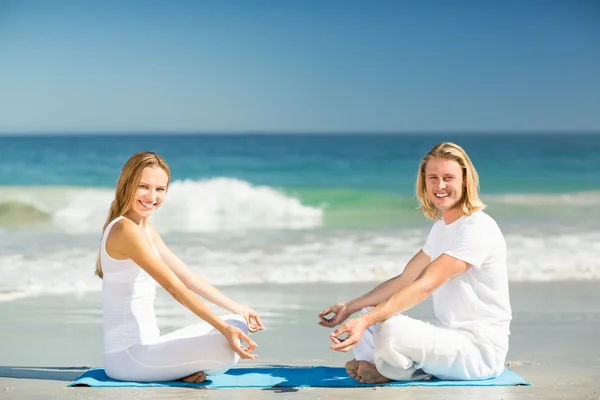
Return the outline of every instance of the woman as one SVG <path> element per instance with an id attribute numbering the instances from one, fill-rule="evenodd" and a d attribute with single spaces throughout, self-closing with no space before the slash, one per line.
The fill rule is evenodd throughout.
<path id="1" fill-rule="evenodd" d="M 164 202 L 170 182 L 170 170 L 162 157 L 152 152 L 141 152 L 133 155 L 126 163 L 117 182 L 116 191 L 104 228 L 99 258 L 96 267 L 96 274 L 103 279 L 102 289 L 105 371 L 112 379 L 134 381 L 162 381 L 183 380 L 189 382 L 202 382 L 206 376 L 223 373 L 238 362 L 239 358 L 256 359 L 257 355 L 251 353 L 257 346 L 245 333 L 264 329 L 259 317 L 255 311 L 230 299 L 199 276 L 194 275 L 180 259 L 168 248 L 149 222 L 149 218 Z M 203 320 L 199 323 L 162 336 L 157 325 L 154 306 L 157 282 L 178 301 Z M 195 294 L 233 313 L 224 319 L 218 318 L 199 300 Z M 249 344 L 245 348 L 241 340 Z"/>

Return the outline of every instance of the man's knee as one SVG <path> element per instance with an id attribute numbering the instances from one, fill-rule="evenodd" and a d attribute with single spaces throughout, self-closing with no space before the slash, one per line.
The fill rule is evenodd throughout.
<path id="1" fill-rule="evenodd" d="M 403 315 L 397 315 L 385 321 L 381 322 L 375 332 L 374 338 L 375 348 L 381 348 L 384 353 L 392 352 L 393 353 L 399 353 L 409 357 L 420 355 L 422 351 L 427 345 L 427 338 L 429 335 L 424 331 L 429 324 L 411 318 Z"/>
<path id="2" fill-rule="evenodd" d="M 408 355 L 409 351 L 405 341 L 405 332 L 404 325 L 402 320 L 395 320 L 399 317 L 393 317 L 393 319 L 389 319 L 379 324 L 374 334 L 375 356 L 375 363 L 379 369 L 383 365 L 388 365 L 394 368 L 405 369 L 411 368 L 413 361 Z"/>
<path id="3" fill-rule="evenodd" d="M 402 315 L 396 315 L 378 324 L 378 330 L 377 328 L 376 336 L 382 340 L 386 340 L 397 339 L 404 337 L 406 337 L 408 333 L 409 335 L 411 330 L 409 326 L 412 318 Z"/>

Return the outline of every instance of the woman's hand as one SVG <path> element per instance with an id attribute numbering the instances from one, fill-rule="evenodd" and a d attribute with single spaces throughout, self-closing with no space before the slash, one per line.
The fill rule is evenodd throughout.
<path id="1" fill-rule="evenodd" d="M 243 359 L 256 359 L 258 355 L 250 353 L 259 346 L 254 342 L 240 329 L 236 327 L 229 325 L 223 333 L 230 345 L 233 350 Z M 248 344 L 248 347 L 244 347 L 242 344 L 242 340 Z"/>
<path id="2" fill-rule="evenodd" d="M 239 305 L 237 309 L 235 310 L 235 314 L 241 315 L 245 318 L 248 328 L 249 332 L 253 333 L 258 331 L 264 329 L 264 327 L 257 312 L 251 308 L 247 306 L 243 305 Z"/>

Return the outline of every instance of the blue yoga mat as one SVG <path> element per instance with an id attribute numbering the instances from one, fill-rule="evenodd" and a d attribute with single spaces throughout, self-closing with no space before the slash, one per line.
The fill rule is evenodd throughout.
<path id="1" fill-rule="evenodd" d="M 221 375 L 209 377 L 204 383 L 170 382 L 129 382 L 113 380 L 108 377 L 103 369 L 93 369 L 86 372 L 68 386 L 79 385 L 104 388 L 111 387 L 204 387 L 212 389 L 221 388 L 261 388 L 284 387 L 335 387 L 340 388 L 382 386 L 499 386 L 530 385 L 521 376 L 507 369 L 497 378 L 478 381 L 448 381 L 436 379 L 422 381 L 392 382 L 381 385 L 371 385 L 361 384 L 348 376 L 344 368 L 322 367 L 301 367 L 280 366 L 276 367 L 252 368 L 234 368 Z"/>

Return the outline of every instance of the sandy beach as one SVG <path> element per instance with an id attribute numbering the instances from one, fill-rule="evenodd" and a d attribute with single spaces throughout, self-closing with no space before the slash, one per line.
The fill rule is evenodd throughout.
<path id="1" fill-rule="evenodd" d="M 545 283 L 511 283 L 511 294 L 514 317 L 507 365 L 531 383 L 531 387 L 447 387 L 429 388 L 425 387 L 366 389 L 234 389 L 206 390 L 171 388 L 121 389 L 68 388 L 68 384 L 87 369 L 102 366 L 101 343 L 101 330 L 98 293 L 89 293 L 76 298 L 72 296 L 45 296 L 0 303 L 0 316 L 3 328 L 0 349 L 0 399 L 38 399 L 169 398 L 272 398 L 349 399 L 358 398 L 455 399 L 472 398 L 525 399 L 529 398 L 552 399 L 600 399 L 600 347 L 596 338 L 600 328 L 600 295 L 595 282 L 549 282 Z M 328 348 L 328 330 L 317 325 L 317 313 L 324 307 L 371 287 L 370 283 L 340 285 L 312 284 L 236 286 L 223 288 L 226 293 L 254 305 L 264 316 L 266 330 L 253 336 L 259 345 L 259 359 L 253 362 L 243 361 L 237 366 L 284 364 L 342 366 L 349 355 L 331 352 Z M 161 328 L 165 332 L 177 327 L 182 321 L 193 323 L 193 316 L 184 314 L 178 318 L 171 318 L 159 312 Z M 431 303 L 427 301 L 407 314 L 430 321 L 433 317 Z"/>

